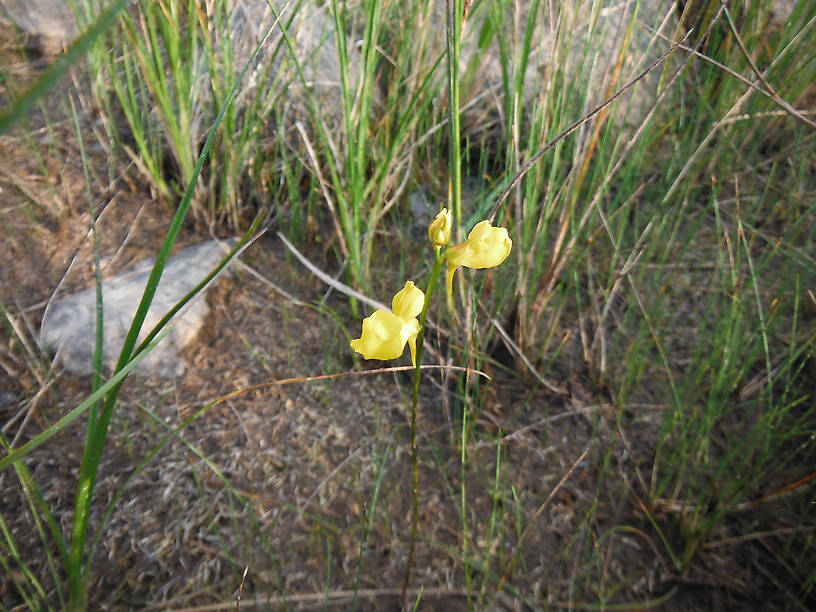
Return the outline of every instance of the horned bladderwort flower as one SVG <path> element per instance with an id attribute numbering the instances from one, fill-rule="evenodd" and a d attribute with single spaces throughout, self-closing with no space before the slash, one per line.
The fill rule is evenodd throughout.
<path id="1" fill-rule="evenodd" d="M 425 295 L 412 281 L 407 281 L 403 289 L 396 294 L 392 301 L 392 313 L 379 309 L 363 321 L 361 337 L 350 342 L 351 348 L 362 355 L 366 359 L 376 359 L 387 360 L 397 358 L 403 354 L 407 342 L 411 350 L 412 362 L 416 366 L 416 339 L 420 329 L 420 324 L 416 318 L 422 311 Z"/>
<path id="2" fill-rule="evenodd" d="M 409 344 L 413 366 L 417 365 L 417 338 L 424 323 L 423 308 L 427 300 L 424 292 L 411 281 L 407 281 L 403 289 L 394 296 L 392 303 L 392 312 L 379 309 L 363 321 L 361 337 L 350 342 L 351 348 L 367 359 L 389 360 L 397 358 L 403 354 L 405 345 Z M 488 220 L 482 221 L 473 228 L 465 242 L 451 246 L 442 253 L 442 248 L 449 242 L 452 228 L 451 215 L 447 208 L 443 208 L 429 225 L 428 232 L 429 239 L 435 250 L 435 262 L 428 288 L 429 293 L 433 288 L 433 283 L 441 265 L 446 261 L 448 265 L 447 287 L 449 296 L 452 292 L 452 282 L 456 269 L 460 266 L 478 269 L 499 266 L 511 252 L 512 242 L 505 228 L 493 227 Z M 416 319 L 423 312 L 423 322 Z"/>
<path id="3" fill-rule="evenodd" d="M 447 279 L 448 295 L 452 294 L 452 283 L 456 269 L 461 266 L 477 269 L 496 267 L 502 263 L 510 253 L 512 246 L 512 242 L 505 228 L 493 227 L 488 220 L 484 220 L 474 226 L 465 242 L 451 246 L 444 252 L 448 263 L 448 272 Z"/>
<path id="4" fill-rule="evenodd" d="M 510 253 L 512 244 L 506 229 L 494 227 L 486 220 L 479 223 L 473 228 L 465 242 L 451 246 L 444 250 L 450 240 L 452 227 L 451 213 L 444 207 L 429 225 L 428 236 L 434 251 L 434 262 L 429 274 L 425 293 L 410 281 L 392 299 L 392 312 L 379 309 L 363 321 L 361 337 L 350 342 L 351 348 L 367 359 L 395 359 L 403 354 L 406 343 L 410 346 L 414 373 L 411 419 L 412 500 L 411 538 L 403 590 L 404 599 L 414 555 L 418 521 L 418 459 L 416 434 L 419 388 L 426 319 L 431 295 L 445 262 L 448 264 L 448 297 L 452 292 L 452 282 L 456 269 L 460 266 L 475 268 L 488 268 L 500 265 Z"/>

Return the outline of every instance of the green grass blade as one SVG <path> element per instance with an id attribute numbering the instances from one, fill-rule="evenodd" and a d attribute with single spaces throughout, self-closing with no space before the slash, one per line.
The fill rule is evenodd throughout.
<path id="1" fill-rule="evenodd" d="M 122 376 L 107 395 L 97 425 L 89 435 L 85 447 L 81 464 L 75 505 L 68 572 L 72 607 L 80 607 L 85 605 L 84 565 L 83 552 L 85 548 L 86 531 L 98 467 L 102 454 L 109 426 L 120 390 L 126 376 Z M 224 116 L 236 94 L 239 85 L 258 56 L 264 44 L 277 24 L 277 20 L 269 28 L 249 59 L 220 109 L 210 130 L 195 167 L 194 172 L 157 256 L 143 295 L 124 342 L 115 371 L 114 378 L 122 371 L 133 369 L 128 367 L 138 355 L 133 354 L 139 334 L 174 244 L 190 206 L 198 179 Z"/>
<path id="2" fill-rule="evenodd" d="M 166 327 L 154 340 L 149 346 L 131 359 L 121 370 L 116 372 L 110 379 L 95 392 L 90 395 L 82 402 L 54 423 L 46 428 L 36 436 L 21 446 L 12 450 L 0 459 L 0 472 L 15 462 L 21 459 L 56 435 L 60 433 L 70 424 L 81 416 L 110 391 L 122 382 L 127 376 L 149 352 L 155 346 L 169 333 L 170 329 Z"/>
<path id="3" fill-rule="evenodd" d="M 43 96 L 60 82 L 68 72 L 70 67 L 84 56 L 94 43 L 111 25 L 119 14 L 132 0 L 115 0 L 108 5 L 90 25 L 46 71 L 25 91 L 17 95 L 11 103 L 9 108 L 0 113 L 0 135 L 4 134 L 32 108 Z"/>

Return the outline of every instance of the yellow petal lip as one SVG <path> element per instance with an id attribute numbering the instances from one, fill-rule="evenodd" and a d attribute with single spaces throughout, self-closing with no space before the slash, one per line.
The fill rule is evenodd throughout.
<path id="1" fill-rule="evenodd" d="M 407 338 L 403 339 L 403 327 L 405 322 L 394 314 L 381 310 L 377 310 L 363 321 L 361 337 L 351 341 L 350 345 L 352 349 L 361 354 L 366 359 L 373 359 L 388 360 L 397 358 L 403 353 Z"/>
<path id="2" fill-rule="evenodd" d="M 453 277 L 458 266 L 463 266 L 476 269 L 491 268 L 499 265 L 507 258 L 512 248 L 512 242 L 505 228 L 492 227 L 487 219 L 475 225 L 465 242 L 449 247 L 445 253 L 448 264 L 448 293 L 451 294 Z"/>
<path id="3" fill-rule="evenodd" d="M 416 339 L 421 327 L 416 317 L 423 308 L 425 295 L 412 281 L 408 281 L 402 290 L 395 295 L 392 301 L 393 313 L 379 309 L 363 320 L 361 337 L 350 342 L 350 347 L 366 359 L 390 360 L 398 358 L 403 354 L 406 344 L 409 344 L 412 360 L 415 366 Z"/>
<path id="4" fill-rule="evenodd" d="M 416 287 L 412 281 L 407 281 L 404 287 L 394 297 L 392 301 L 392 310 L 395 315 L 404 320 L 412 319 L 416 317 L 421 313 L 424 303 L 425 295 L 423 291 Z"/>
<path id="5" fill-rule="evenodd" d="M 505 228 L 492 227 L 489 221 L 485 220 L 477 224 L 471 231 L 466 241 L 449 248 L 446 253 L 449 264 L 460 265 L 476 269 L 488 268 L 500 265 L 510 253 L 512 248 L 512 242 Z"/>
<path id="6" fill-rule="evenodd" d="M 434 247 L 442 247 L 448 244 L 450 240 L 452 229 L 452 222 L 451 215 L 447 208 L 443 208 L 436 216 L 430 225 L 428 231 L 429 239 Z"/>

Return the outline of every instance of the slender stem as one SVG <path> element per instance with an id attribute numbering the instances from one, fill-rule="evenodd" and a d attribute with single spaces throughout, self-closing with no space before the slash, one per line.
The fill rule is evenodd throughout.
<path id="1" fill-rule="evenodd" d="M 468 561 L 468 534 L 467 511 L 466 468 L 467 466 L 467 440 L 469 423 L 468 422 L 468 410 L 470 403 L 467 397 L 467 390 L 470 382 L 468 374 L 469 370 L 465 377 L 465 399 L 462 409 L 462 427 L 461 431 L 460 478 L 461 482 L 460 491 L 460 497 L 461 507 L 460 507 L 462 530 L 462 557 L 464 566 L 468 608 L 472 606 L 470 591 L 471 583 L 470 565 Z"/>
<path id="2" fill-rule="evenodd" d="M 449 153 L 451 182 L 449 193 L 452 200 L 450 204 L 453 216 L 456 233 L 455 239 L 459 242 L 462 238 L 461 231 L 462 224 L 461 157 L 461 147 L 460 138 L 461 134 L 459 105 L 460 91 L 459 66 L 461 46 L 463 0 L 447 0 L 447 22 L 446 35 L 447 45 L 450 133 Z"/>
<path id="3" fill-rule="evenodd" d="M 418 395 L 421 376 L 421 362 L 424 340 L 425 325 L 431 296 L 444 261 L 440 254 L 440 249 L 435 247 L 435 260 L 434 265 L 429 275 L 423 306 L 419 319 L 420 327 L 416 342 L 415 364 L 413 386 L 412 407 L 410 431 L 411 437 L 412 471 L 412 517 L 410 542 L 402 593 L 403 604 L 407 606 L 405 598 L 409 582 L 415 549 L 418 521 L 418 458 L 416 432 L 416 428 L 418 405 Z"/>

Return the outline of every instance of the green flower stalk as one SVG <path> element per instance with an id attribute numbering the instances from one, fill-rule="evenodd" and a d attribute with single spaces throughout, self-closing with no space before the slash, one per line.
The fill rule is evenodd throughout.
<path id="1" fill-rule="evenodd" d="M 392 301 L 392 313 L 379 309 L 363 321 L 361 337 L 350 342 L 351 348 L 367 359 L 393 359 L 402 356 L 406 343 L 410 347 L 414 371 L 411 422 L 412 479 L 412 518 L 410 544 L 403 589 L 403 600 L 408 584 L 414 555 L 418 521 L 418 460 L 416 430 L 419 388 L 421 376 L 421 363 L 425 326 L 431 296 L 444 263 L 448 265 L 447 285 L 449 298 L 452 292 L 452 282 L 456 269 L 460 266 L 480 269 L 498 266 L 506 259 L 512 248 L 512 242 L 505 228 L 492 227 L 487 220 L 478 223 L 473 229 L 465 242 L 445 248 L 450 240 L 452 232 L 451 215 L 447 208 L 443 208 L 428 227 L 429 240 L 434 249 L 434 264 L 430 272 L 424 292 L 408 280 L 402 290 L 395 295 Z"/>

